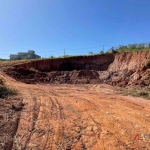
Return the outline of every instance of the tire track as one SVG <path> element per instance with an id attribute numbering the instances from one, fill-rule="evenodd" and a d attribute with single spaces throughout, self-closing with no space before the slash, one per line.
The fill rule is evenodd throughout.
<path id="1" fill-rule="evenodd" d="M 13 148 L 19 150 L 25 149 L 38 150 L 56 150 L 83 150 L 88 149 L 92 150 L 107 149 L 115 149 L 119 150 L 134 149 L 141 150 L 148 149 L 150 145 L 148 141 L 134 141 L 134 136 L 138 133 L 150 133 L 149 112 L 149 105 L 145 105 L 150 103 L 144 101 L 140 106 L 140 103 L 132 102 L 132 98 L 128 103 L 128 97 L 123 98 L 114 94 L 113 93 L 111 88 L 105 88 L 105 85 L 55 85 L 49 86 L 45 85 L 28 85 L 24 84 L 11 80 L 7 76 L 4 78 L 17 88 L 18 88 L 20 92 L 24 98 L 24 103 L 27 103 L 21 117 L 16 137 L 21 140 L 17 140 L 18 147 Z"/>

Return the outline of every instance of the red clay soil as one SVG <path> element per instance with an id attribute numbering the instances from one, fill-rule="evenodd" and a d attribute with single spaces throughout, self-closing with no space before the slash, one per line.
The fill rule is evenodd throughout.
<path id="1" fill-rule="evenodd" d="M 105 83 L 109 84 L 113 86 L 136 88 L 140 88 L 145 87 L 150 85 L 150 69 L 145 67 L 138 68 L 133 70 L 127 70 L 115 72 L 102 71 L 88 70 L 82 70 L 76 71 L 78 70 L 68 71 L 58 71 L 44 72 L 40 72 L 33 69 L 29 70 L 30 69 L 19 68 L 15 68 L 10 68 L 6 69 L 8 70 L 4 70 L 7 74 L 8 75 L 19 81 L 29 84 L 41 83 L 46 84 L 54 83 L 55 84 L 82 84 Z"/>
<path id="2" fill-rule="evenodd" d="M 51 83 L 60 84 L 64 83 L 73 84 L 78 84 L 83 83 L 81 84 L 90 83 L 100 83 L 99 76 L 98 72 L 93 70 L 82 70 L 76 71 L 78 70 L 70 71 L 52 71 L 48 73 L 46 72 L 41 72 L 34 70 L 30 70 L 22 68 L 10 68 L 4 71 L 10 76 L 17 80 L 28 84 L 39 83 Z"/>
<path id="3" fill-rule="evenodd" d="M 15 65 L 16 68 L 24 68 L 29 69 L 33 68 L 41 72 L 62 71 L 66 71 L 81 70 L 86 70 L 84 69 L 93 70 L 99 70 L 104 71 L 102 70 L 107 70 L 108 66 L 114 61 L 115 56 L 112 54 L 108 54 L 104 55 L 103 53 L 103 55 L 85 56 L 80 56 L 65 58 L 59 58 L 53 59 L 39 60 L 33 61 L 26 63 Z"/>
<path id="4" fill-rule="evenodd" d="M 10 97 L 6 99 L 0 99 L 0 149 L 3 150 L 11 150 L 13 145 L 13 139 L 15 135 L 18 128 L 18 124 L 20 119 L 21 111 L 23 106 L 22 103 L 22 98 L 18 96 L 16 97 Z"/>
<path id="5" fill-rule="evenodd" d="M 0 71 L 0 78 L 3 78 L 6 82 L 6 84 L 12 86 L 18 90 L 23 99 L 24 109 L 18 112 L 14 109 L 18 108 L 11 105 L 14 101 L 5 100 L 0 107 L 1 112 L 8 113 L 10 109 L 14 112 L 10 119 L 10 123 L 8 121 L 4 123 L 5 126 L 0 127 L 1 134 L 0 139 L 4 143 L 9 143 L 10 146 L 6 149 L 19 150 L 91 150 L 148 150 L 150 147 L 150 101 L 134 97 L 117 95 L 114 91 L 112 86 L 104 84 L 96 84 L 99 83 L 106 83 L 111 84 L 114 86 L 136 87 L 149 86 L 150 76 L 150 69 L 145 67 L 145 62 L 150 59 L 150 51 L 142 51 L 144 52 L 132 53 L 118 54 L 109 62 L 107 56 L 100 60 L 98 59 L 94 60 L 86 58 L 85 60 L 76 58 L 69 68 L 64 65 L 66 62 L 70 65 L 70 60 L 63 63 L 64 60 L 49 64 L 49 60 L 36 61 L 18 65 L 13 65 L 13 67 L 7 67 L 7 65 L 2 65 L 5 72 Z M 8 133 L 9 130 L 8 141 L 4 138 Z M 0 119 L 4 122 L 3 115 Z M 5 149 L 5 148 L 1 145 L 0 149 Z M 11 122 L 14 126 L 9 126 Z M 13 137 L 13 145 L 12 142 L 11 137 Z M 20 118 L 19 121 L 15 118 Z M 78 65 L 79 67 L 75 69 Z"/>
<path id="6" fill-rule="evenodd" d="M 141 98 L 126 97 L 114 94 L 113 87 L 107 85 L 89 84 L 53 84 L 49 85 L 31 84 L 24 84 L 13 79 L 1 72 L 0 77 L 1 78 L 5 79 L 6 83 L 14 87 L 19 91 L 23 98 L 24 108 L 21 112 L 21 115 L 17 131 L 13 139 L 13 145 L 12 150 L 61 150 L 87 150 L 85 149 L 94 150 L 132 150 L 148 150 L 150 147 L 150 141 L 149 136 L 143 137 L 144 134 L 150 134 L 150 102 Z M 10 128 L 6 126 L 6 130 Z"/>
<path id="7" fill-rule="evenodd" d="M 117 86 L 137 88 L 142 87 L 149 86 L 150 84 L 150 68 L 145 66 L 148 61 L 150 61 L 150 50 L 146 50 L 144 51 L 135 52 L 129 53 L 123 53 L 115 55 L 115 57 L 114 62 L 110 64 L 107 71 L 110 72 L 111 72 L 111 85 L 115 85 Z"/>

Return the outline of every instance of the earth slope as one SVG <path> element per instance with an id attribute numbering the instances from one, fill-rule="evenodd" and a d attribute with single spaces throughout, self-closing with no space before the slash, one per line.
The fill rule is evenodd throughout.
<path id="1" fill-rule="evenodd" d="M 97 83 L 106 83 L 115 86 L 126 87 L 139 88 L 144 87 L 150 85 L 150 68 L 145 67 L 146 62 L 150 59 L 150 51 L 143 51 L 127 53 L 122 53 L 114 55 L 112 54 L 107 55 L 91 56 L 87 57 L 87 56 L 69 58 L 55 59 L 43 60 L 33 61 L 26 63 L 14 65 L 13 68 L 6 69 L 5 72 L 17 80 L 21 81 L 25 83 L 55 83 L 60 84 L 65 83 L 74 84 Z"/>

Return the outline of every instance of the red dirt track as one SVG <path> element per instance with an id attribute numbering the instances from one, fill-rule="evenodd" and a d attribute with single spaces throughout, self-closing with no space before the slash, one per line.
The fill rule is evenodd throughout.
<path id="1" fill-rule="evenodd" d="M 87 85 L 84 84 L 80 85 L 39 85 L 41 84 L 34 85 L 30 85 L 18 82 L 2 73 L 1 73 L 0 77 L 4 78 L 8 85 L 12 85 L 19 90 L 23 98 L 23 102 L 25 106 L 22 112 L 18 128 L 14 140 L 13 149 L 16 150 L 22 149 L 43 150 L 53 150 L 57 149 L 61 150 L 65 149 L 83 150 L 87 149 L 94 150 L 106 149 L 107 150 L 118 150 L 135 149 L 144 150 L 150 148 L 150 139 L 138 140 L 134 140 L 134 138 L 137 133 L 142 134 L 150 134 L 150 102 L 141 98 L 124 97 L 115 94 L 111 86 L 105 85 L 93 85 L 95 84 Z"/>

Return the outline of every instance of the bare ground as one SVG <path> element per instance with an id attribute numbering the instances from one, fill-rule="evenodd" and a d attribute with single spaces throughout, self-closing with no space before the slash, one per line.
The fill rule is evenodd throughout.
<path id="1" fill-rule="evenodd" d="M 150 134 L 150 101 L 139 98 L 127 97 L 115 94 L 113 87 L 102 84 L 101 85 L 95 84 L 70 85 L 66 84 L 60 85 L 53 84 L 49 85 L 33 84 L 25 84 L 17 81 L 0 72 L 0 78 L 4 78 L 7 84 L 15 87 L 21 94 L 23 98 L 24 108 L 21 113 L 18 129 L 13 139 L 13 147 L 10 149 L 17 150 L 91 150 L 146 150 L 150 149 L 150 138 L 146 138 L 141 140 L 134 139 L 137 134 Z"/>

